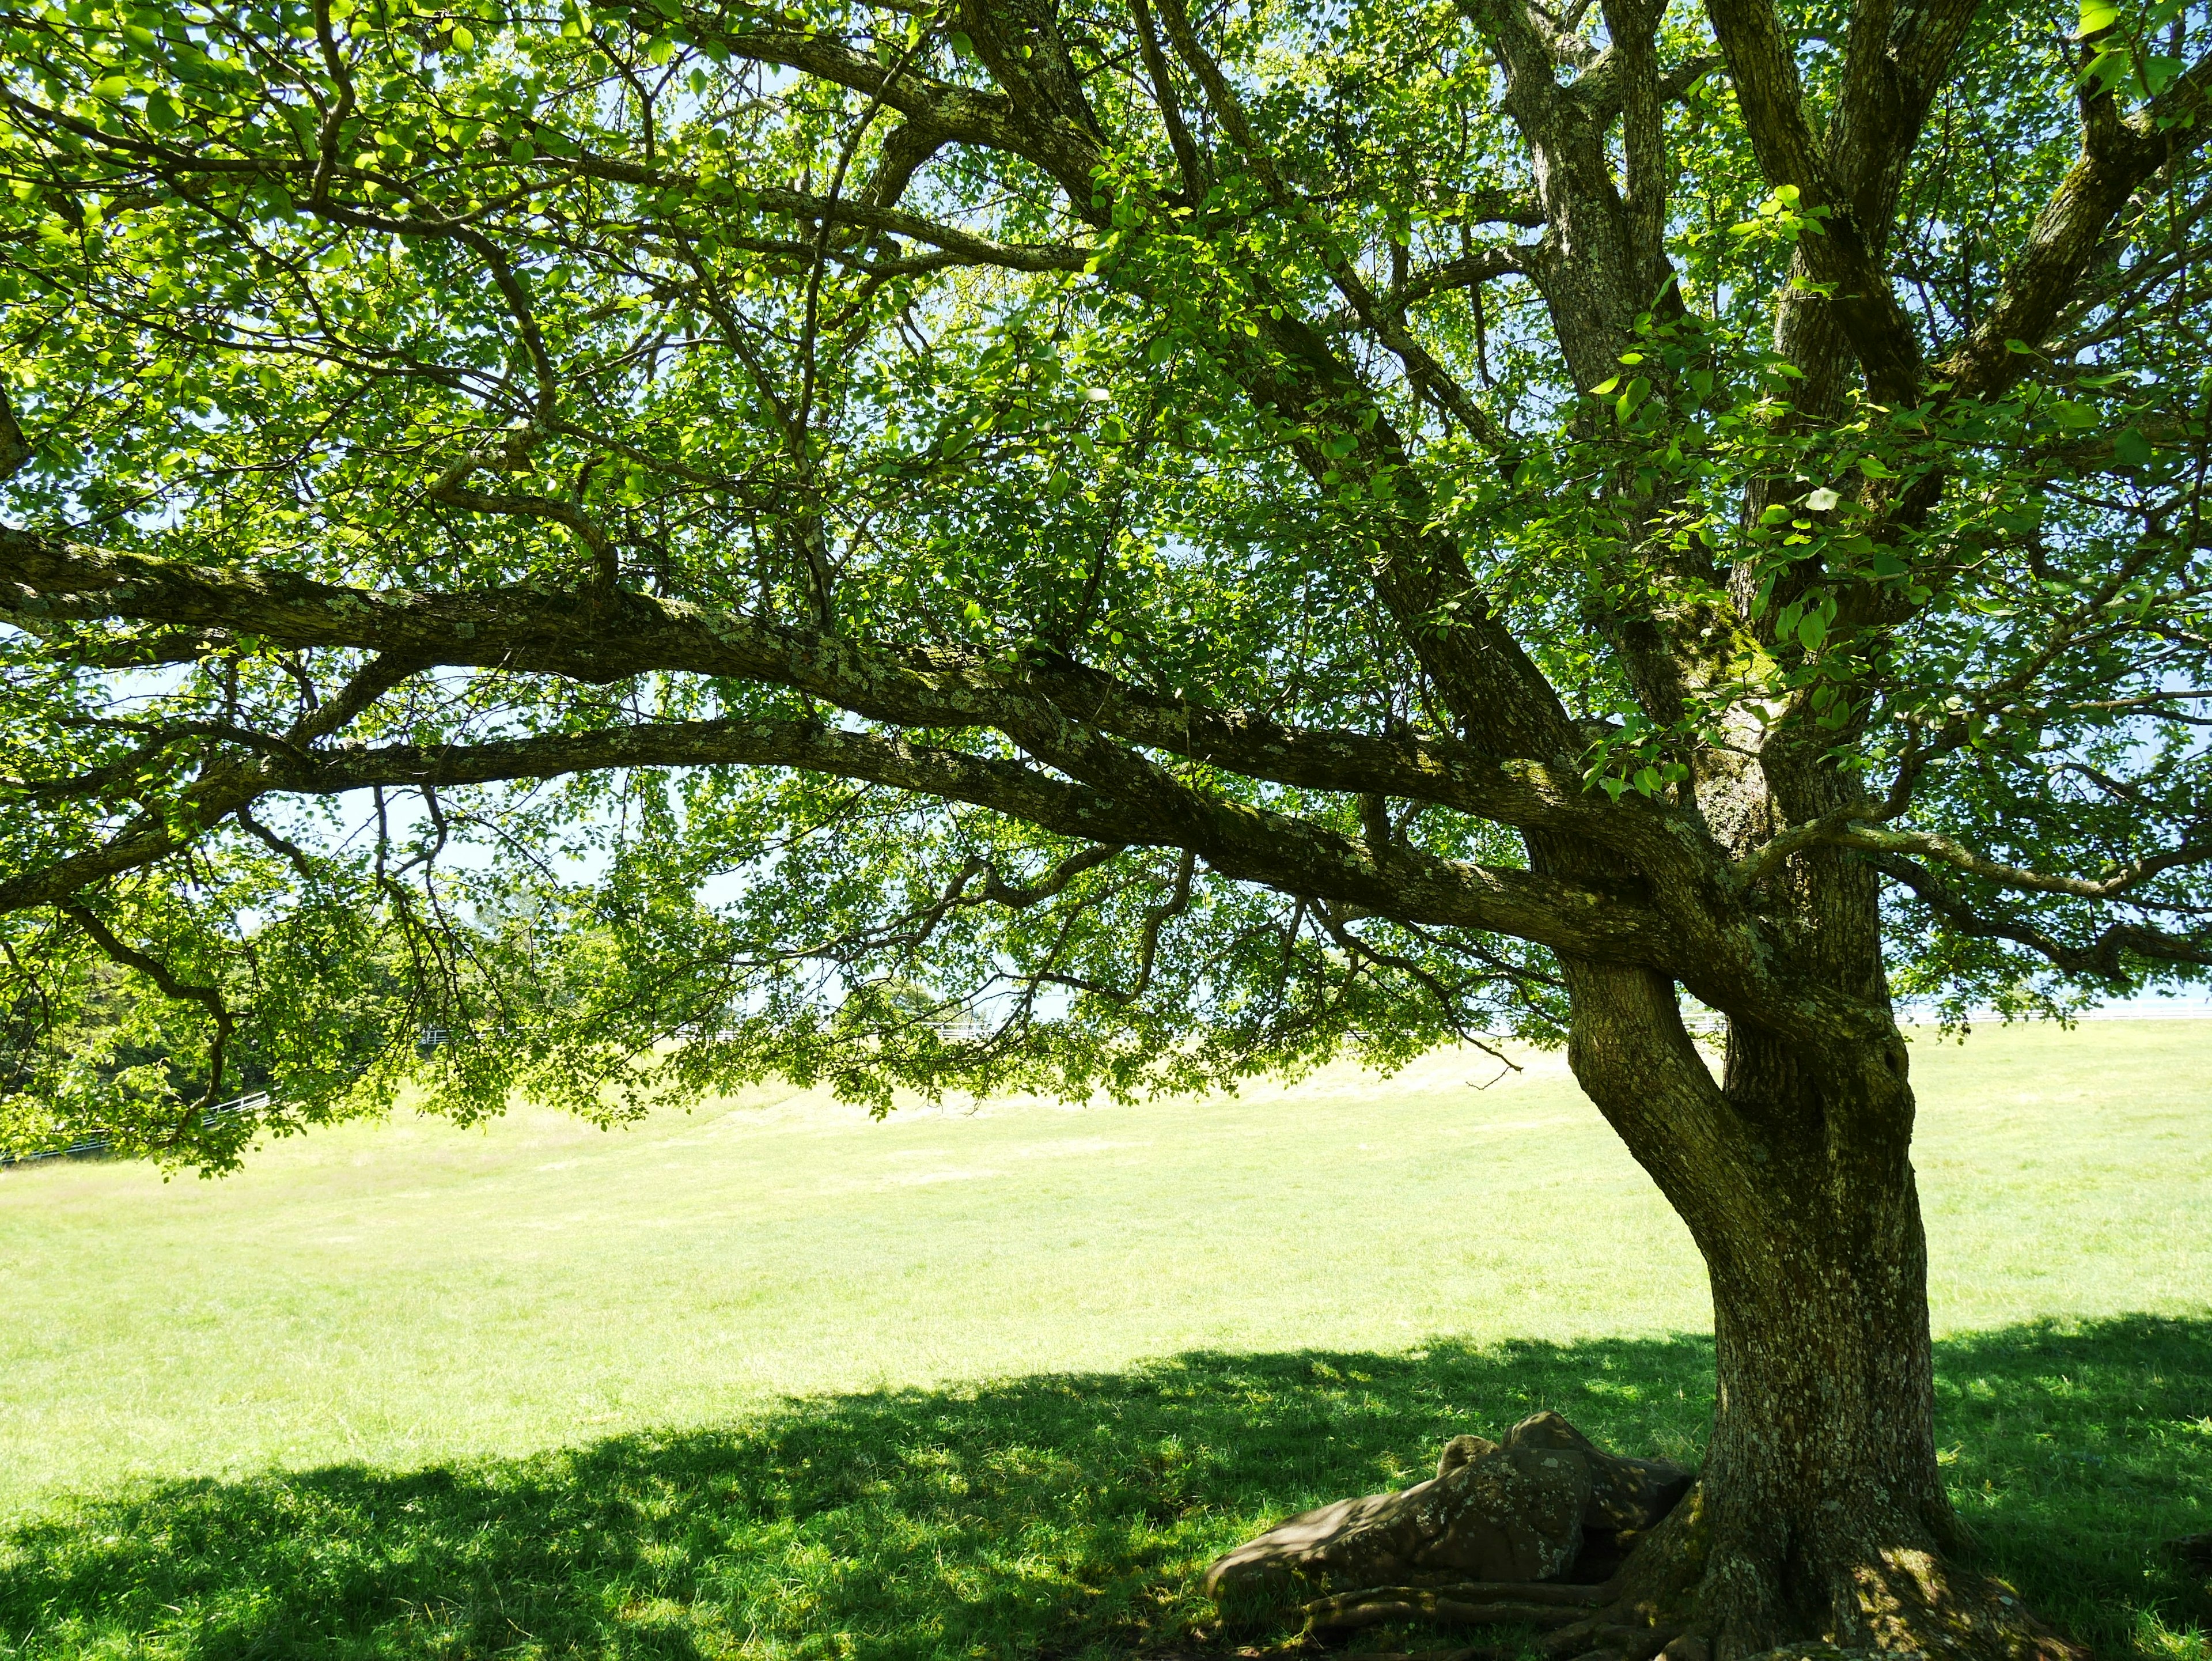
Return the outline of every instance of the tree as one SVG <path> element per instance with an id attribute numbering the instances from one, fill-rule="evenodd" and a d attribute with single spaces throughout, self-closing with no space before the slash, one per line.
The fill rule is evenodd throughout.
<path id="1" fill-rule="evenodd" d="M 1711 1268 L 1720 1385 L 1690 1605 L 1725 1659 L 1791 1640 L 2004 1654 L 2041 1641 L 2008 1598 L 1961 1571 L 1936 1454 L 1911 1086 L 1892 998 L 2051 1012 L 2209 964 L 2206 721 L 2204 8 L 1808 0 L 1347 0 L 801 3 L 460 0 L 9 0 L 3 76 L 7 750 L 0 898 L 16 1142 L 104 1123 L 129 1146 L 221 1169 L 252 1129 L 203 1116 L 246 1062 L 274 1080 L 278 1130 L 367 1101 L 405 1072 L 461 1114 L 523 1090 L 609 1115 L 773 1071 L 883 1103 L 894 1086 L 1138 1092 L 1501 1031 L 1565 1042 L 1577 1079 L 1683 1217 Z M 140 986 L 168 1066 L 101 1070 L 68 1037 L 101 958 Z M 1717 1079 L 1684 1028 L 1682 992 L 1726 1017 Z"/>

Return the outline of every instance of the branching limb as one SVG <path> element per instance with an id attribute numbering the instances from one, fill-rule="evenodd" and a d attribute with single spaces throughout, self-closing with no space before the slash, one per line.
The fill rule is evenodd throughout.
<path id="1" fill-rule="evenodd" d="M 1174 751 L 1277 782 L 1437 801 L 1507 823 L 1620 827 L 1656 853 L 1680 843 L 1659 827 L 1660 808 L 1603 811 L 1571 769 L 1534 758 L 1501 762 L 1449 735 L 1300 728 L 1258 715 L 1152 695 L 1066 659 L 1038 661 L 1013 677 L 968 654 L 894 648 L 627 593 L 599 599 L 520 587 L 441 593 L 349 588 L 286 572 L 247 573 L 188 565 L 0 527 L 0 618 L 49 626 L 68 619 L 135 618 L 185 627 L 215 627 L 294 647 L 370 649 L 395 678 L 428 666 L 475 666 L 604 683 L 658 671 L 696 672 L 788 688 L 873 719 L 915 727 L 1013 727 L 1073 718 L 1132 742 Z"/>
<path id="2" fill-rule="evenodd" d="M 220 632 L 189 629 L 158 628 L 140 635 L 113 640 L 71 640 L 66 648 L 71 660 L 92 668 L 110 669 L 147 668 L 204 661 L 235 647 L 235 640 Z M 37 637 L 51 638 L 55 632 L 50 621 L 21 613 L 10 616 L 9 622 Z"/>
<path id="3" fill-rule="evenodd" d="M 1991 397 L 2016 383 L 2036 360 L 2011 349 L 2010 342 L 2041 343 L 2063 316 L 2115 219 L 2132 197 L 2171 161 L 2203 146 L 2212 135 L 2212 57 L 2199 61 L 2135 116 L 2123 120 L 2111 115 L 2107 94 L 2104 116 L 2085 121 L 2083 152 L 2041 210 L 2021 252 L 2008 269 L 1996 299 L 1977 328 L 1939 366 L 1938 373 L 1962 396 Z"/>
<path id="4" fill-rule="evenodd" d="M 1805 210 L 1826 208 L 1830 216 L 1818 231 L 1802 239 L 1799 250 L 1866 374 L 1869 390 L 1883 403 L 1910 402 L 1918 389 L 1922 356 L 1911 323 L 1896 300 L 1879 257 L 1881 240 L 1851 215 L 1850 194 L 1838 181 L 1810 126 L 1805 93 L 1785 32 L 1770 0 L 1708 0 L 1707 13 L 1728 62 L 1740 107 L 1762 173 L 1771 186 L 1795 187 Z"/>
<path id="5" fill-rule="evenodd" d="M 2025 946 L 2067 972 L 2094 977 L 2122 987 L 2131 983 L 2124 959 L 2130 954 L 2155 962 L 2212 967 L 2212 938 L 2176 934 L 2134 922 L 2110 924 L 2085 946 L 2071 946 L 2043 930 L 1982 913 L 1949 892 L 1927 867 L 1901 856 L 1878 855 L 1870 861 L 1878 869 L 1908 889 L 1954 932 L 1970 938 L 2002 940 Z"/>
<path id="6" fill-rule="evenodd" d="M 2101 900 L 2121 897 L 2164 871 L 2212 861 L 2212 842 L 2187 842 L 2161 853 L 2131 861 L 2106 877 L 2089 879 L 2042 873 L 1987 858 L 1942 833 L 1890 829 L 1868 823 L 1847 823 L 1826 830 L 1815 839 L 1826 845 L 1883 855 L 1900 855 L 1942 865 L 2010 889 Z"/>
<path id="7" fill-rule="evenodd" d="M 1073 784 L 1017 762 L 914 743 L 903 738 L 825 729 L 811 723 L 730 721 L 662 724 L 439 748 L 392 746 L 335 753 L 305 768 L 266 772 L 264 788 L 328 794 L 378 784 L 467 784 L 624 767 L 699 765 L 787 766 L 876 782 L 988 808 L 1079 840 L 1186 849 L 1225 874 L 1283 890 L 1330 895 L 1385 915 L 1531 937 L 1507 917 L 1526 907 L 1529 923 L 1554 910 L 1543 932 L 1579 938 L 1596 955 L 1615 955 L 1639 940 L 1644 915 L 1638 903 L 1522 871 L 1467 865 L 1401 846 L 1378 862 L 1362 843 L 1305 820 L 1207 797 L 1159 777 L 1136 757 L 1109 762 L 1100 745 L 1058 745 L 1053 762 L 1080 762 L 1109 782 Z"/>
<path id="8" fill-rule="evenodd" d="M 1181 848 L 1235 879 L 1342 899 L 1385 915 L 1516 935 L 1600 957 L 1639 956 L 1658 949 L 1657 922 L 1632 897 L 1600 893 L 1530 872 L 1472 865 L 1401 848 L 1378 862 L 1360 843 L 1309 821 L 1199 795 L 1182 787 L 1119 794 L 1070 782 L 1019 763 L 803 722 L 720 721 L 651 725 L 464 745 L 356 748 L 305 757 L 279 755 L 209 771 L 167 818 L 144 817 L 100 847 L 26 872 L 0 886 L 0 911 L 70 902 L 92 883 L 153 862 L 190 843 L 192 825 L 210 824 L 275 791 L 328 794 L 379 787 L 474 784 L 631 767 L 738 765 L 799 768 L 973 804 L 1080 841 Z"/>
<path id="9" fill-rule="evenodd" d="M 1352 918 L 1322 899 L 1314 901 L 1313 910 L 1326 932 L 1345 954 L 1346 963 L 1355 970 L 1366 963 L 1395 971 L 1422 989 L 1437 1009 L 1443 1025 L 1457 1041 L 1483 1050 L 1514 1071 L 1519 1066 L 1468 1021 L 1468 1013 L 1449 983 L 1434 970 L 1403 954 L 1382 948 L 1350 929 Z M 1517 970 L 1493 960 L 1490 966 L 1510 979 L 1520 978 Z"/>
<path id="10" fill-rule="evenodd" d="M 514 495 L 482 492 L 465 488 L 465 480 L 484 463 L 471 456 L 451 465 L 425 492 L 428 499 L 470 512 L 538 520 L 557 524 L 568 530 L 583 546 L 592 563 L 596 581 L 603 589 L 611 591 L 618 581 L 618 568 L 611 538 L 574 500 L 533 494 Z"/>
<path id="11" fill-rule="evenodd" d="M 1504 435 L 1459 383 L 1409 332 L 1402 319 L 1373 294 L 1353 268 L 1310 204 L 1300 199 L 1284 179 L 1253 129 L 1240 95 L 1198 37 L 1182 0 L 1160 0 L 1160 14 L 1171 43 L 1206 92 L 1213 113 L 1279 207 L 1300 228 L 1322 259 L 1335 287 L 1364 324 L 1403 364 L 1408 374 L 1437 396 L 1466 431 L 1486 443 L 1502 443 Z"/>
<path id="12" fill-rule="evenodd" d="M 927 244 L 972 264 L 1029 272 L 1084 271 L 1096 255 L 1090 248 L 1068 244 L 1009 244 L 867 200 L 836 200 L 787 188 L 774 187 L 745 192 L 762 210 L 810 224 L 831 223 L 882 232 Z M 684 176 L 587 156 L 574 165 L 584 175 L 670 188 L 696 188 L 696 181 Z"/>
<path id="13" fill-rule="evenodd" d="M 1196 862 L 1194 855 L 1186 849 L 1179 856 L 1170 891 L 1162 902 L 1146 910 L 1139 931 L 1134 979 L 1127 988 L 1116 988 L 1085 978 L 1056 972 L 1042 975 L 1043 980 L 1079 990 L 1123 1007 L 1136 1003 L 1152 985 L 1162 931 L 1166 924 L 1188 910 Z"/>
<path id="14" fill-rule="evenodd" d="M 1487 224 L 1509 224 L 1528 228 L 1540 228 L 1547 223 L 1545 213 L 1534 192 L 1488 188 L 1468 192 L 1457 200 L 1457 211 L 1451 216 L 1453 222 L 1470 228 Z"/>
<path id="15" fill-rule="evenodd" d="M 1212 182 L 1211 174 L 1186 124 L 1166 57 L 1161 47 L 1148 0 L 1129 0 L 1139 45 L 1158 106 L 1183 181 L 1184 192 L 1194 202 L 1202 198 Z"/>
<path id="16" fill-rule="evenodd" d="M 247 805 L 240 805 L 233 814 L 235 822 L 270 849 L 283 856 L 302 880 L 313 884 L 318 879 L 318 873 L 307 851 L 264 824 Z"/>
<path id="17" fill-rule="evenodd" d="M 1404 283 L 1396 285 L 1381 297 L 1381 303 L 1392 313 L 1401 312 L 1405 307 L 1443 293 L 1465 289 L 1525 270 L 1523 251 L 1510 247 L 1492 247 L 1410 274 Z"/>
<path id="18" fill-rule="evenodd" d="M 236 1019 L 218 988 L 181 980 L 157 958 L 135 949 L 118 938 L 93 910 L 80 903 L 70 902 L 56 908 L 78 925 L 107 958 L 149 979 L 171 1001 L 197 1004 L 206 1011 L 215 1028 L 210 1052 L 210 1080 L 204 1096 L 186 1112 L 175 1134 L 180 1138 L 191 1130 L 198 1115 L 222 1099 L 226 1049 L 235 1031 Z"/>
<path id="19" fill-rule="evenodd" d="M 353 675 L 332 695 L 313 705 L 285 734 L 287 743 L 298 746 L 341 733 L 379 699 L 428 666 L 421 659 L 388 652 L 376 657 Z"/>
<path id="20" fill-rule="evenodd" d="M 771 954 L 774 960 L 845 956 L 890 950 L 911 954 L 924 946 L 954 910 L 994 904 L 1012 910 L 1026 910 L 1060 896 L 1082 875 L 1109 863 L 1128 850 L 1122 844 L 1105 843 L 1084 848 L 1061 860 L 1035 883 L 1018 885 L 1003 881 L 994 861 L 979 855 L 968 857 L 930 905 L 872 928 Z"/>
<path id="21" fill-rule="evenodd" d="M 892 129 L 880 143 L 875 165 L 860 198 L 869 207 L 895 210 L 917 172 L 940 151 L 951 136 L 923 119 L 908 119 Z"/>

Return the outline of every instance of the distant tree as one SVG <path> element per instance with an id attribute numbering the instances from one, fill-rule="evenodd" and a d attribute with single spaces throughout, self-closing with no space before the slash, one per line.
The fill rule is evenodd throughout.
<path id="1" fill-rule="evenodd" d="M 2208 804 L 2206 59 L 2203 3 L 1657 0 L 1256 0 L 1192 14 L 1182 0 L 792 0 L 791 8 L 501 0 L 11 0 L 0 6 L 5 675 L 3 945 L 18 1141 L 96 1121 L 179 1163 L 225 1164 L 245 1132 L 201 1117 L 249 1058 L 281 1092 L 276 1129 L 341 1111 L 410 1071 L 451 1110 L 488 1110 L 516 1088 L 603 1114 L 776 1072 L 883 1104 L 894 1086 L 1134 1092 L 1304 1068 L 1349 1043 L 1384 1064 L 1484 1032 L 1565 1040 L 1578 1080 L 1680 1214 L 1711 1265 L 1721 1390 L 1685 1597 L 1724 1661 L 1790 1640 L 1995 1657 L 2041 1641 L 2009 1599 L 1944 1562 L 1955 1530 L 1937 1467 L 1907 1055 L 1891 1000 L 2050 1011 L 2212 964 Z M 159 1004 L 182 1092 L 162 1068 L 91 1072 L 62 1034 L 97 955 Z M 1717 1082 L 1684 1029 L 1684 990 L 1727 1020 Z"/>

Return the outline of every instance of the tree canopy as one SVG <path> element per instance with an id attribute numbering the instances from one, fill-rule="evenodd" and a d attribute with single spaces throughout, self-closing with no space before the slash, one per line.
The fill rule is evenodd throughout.
<path id="1" fill-rule="evenodd" d="M 277 1129 L 384 1096 L 403 1074 L 464 1116 L 521 1090 L 602 1115 L 775 1072 L 883 1103 L 892 1087 L 1141 1092 L 1305 1065 L 1349 1042 L 1386 1063 L 1449 1037 L 1563 1036 L 1573 1021 L 1563 961 L 1633 965 L 1759 1029 L 1850 1035 L 1887 1023 L 1882 967 L 1824 954 L 1825 872 L 1878 882 L 1887 987 L 1947 1008 L 2035 1009 L 2199 975 L 2212 960 L 2208 788 L 2206 88 L 2203 5 L 1953 0 L 793 0 L 789 7 L 673 0 L 9 0 L 0 7 L 1 898 L 7 1141 L 27 1148 L 103 1124 L 126 1146 L 220 1168 L 257 1128 L 204 1110 L 266 1082 Z"/>

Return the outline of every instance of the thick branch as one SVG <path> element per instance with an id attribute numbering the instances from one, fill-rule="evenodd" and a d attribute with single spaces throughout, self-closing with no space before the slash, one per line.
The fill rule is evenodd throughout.
<path id="1" fill-rule="evenodd" d="M 1922 360 L 1911 323 L 1896 300 L 1880 260 L 1881 229 L 1859 224 L 1850 192 L 1835 176 L 1807 118 L 1804 92 L 1789 42 L 1770 0 L 1708 0 L 1707 12 L 1725 56 L 1749 137 L 1763 176 L 1771 186 L 1795 187 L 1803 210 L 1826 208 L 1829 216 L 1816 228 L 1808 228 L 1798 251 L 1816 282 L 1828 290 L 1831 311 L 1863 368 L 1869 389 L 1883 402 L 1909 401 L 1917 389 Z"/>
<path id="2" fill-rule="evenodd" d="M 1154 100 L 1170 142 L 1187 195 L 1194 202 L 1203 197 L 1211 182 L 1210 173 L 1184 119 L 1168 62 L 1158 40 L 1158 33 L 1147 0 L 1130 0 L 1143 58 L 1153 88 Z"/>
<path id="3" fill-rule="evenodd" d="M 187 794 L 190 822 L 204 824 L 274 792 L 333 794 L 378 786 L 452 787 L 634 767 L 748 765 L 793 768 L 863 781 L 989 809 L 1092 845 L 1177 847 L 1224 874 L 1289 892 L 1322 896 L 1397 919 L 1510 934 L 1586 955 L 1642 960 L 1664 938 L 1655 920 L 1636 898 L 1601 893 L 1528 872 L 1443 859 L 1400 844 L 1382 850 L 1311 822 L 1205 795 L 1172 782 L 1132 776 L 1140 788 L 1123 795 L 1055 776 L 1019 762 L 914 743 L 901 736 L 839 731 L 809 722 L 732 720 L 648 725 L 461 745 L 392 745 L 306 755 L 277 753 L 234 767 Z M 90 883 L 165 856 L 182 843 L 170 823 L 134 825 L 105 847 L 0 884 L 0 911 L 69 903 Z"/>
<path id="4" fill-rule="evenodd" d="M 1338 246 L 1333 231 L 1283 178 L 1250 125 L 1241 96 L 1199 39 L 1182 0 L 1161 0 L 1161 16 L 1174 46 L 1198 81 L 1221 125 L 1284 214 L 1300 228 L 1319 255 L 1333 283 L 1370 331 L 1401 361 L 1413 381 L 1436 398 L 1468 434 L 1495 446 L 1504 435 L 1462 386 L 1408 331 L 1401 315 L 1378 301 Z"/>
<path id="5" fill-rule="evenodd" d="M 651 672 L 697 672 L 793 689 L 871 718 L 903 726 L 942 728 L 987 726 L 1009 732 L 1072 718 L 1134 743 L 1175 751 L 1274 782 L 1428 800 L 1515 824 L 1627 824 L 1635 815 L 1602 812 L 1572 770 L 1546 758 L 1498 759 L 1449 736 L 1403 732 L 1387 736 L 1294 727 L 1258 716 L 1148 695 L 1066 659 L 1038 661 L 1012 673 L 963 654 L 881 647 L 629 593 L 601 596 L 515 587 L 439 593 L 342 587 L 287 572 L 246 573 L 172 563 L 0 527 L 0 615 L 51 629 L 63 619 L 135 618 L 185 627 L 215 627 L 299 648 L 357 648 L 385 653 L 395 673 L 431 665 L 498 668 L 604 684 Z M 1667 845 L 1655 809 L 1639 838 Z"/>
<path id="6" fill-rule="evenodd" d="M 2212 861 L 2212 843 L 2193 842 L 2131 861 L 2105 878 L 2091 879 L 2048 873 L 1989 859 L 1949 837 L 1936 832 L 1895 830 L 1865 823 L 1844 824 L 1822 830 L 1810 840 L 1826 845 L 1881 854 L 1903 855 L 1942 864 L 2007 888 L 2101 900 L 2120 897 L 2164 871 Z"/>
<path id="7" fill-rule="evenodd" d="M 389 746 L 337 754 L 303 764 L 271 761 L 267 788 L 331 794 L 378 784 L 469 784 L 623 767 L 732 764 L 790 767 L 857 779 L 991 809 L 1086 843 L 1184 848 L 1224 874 L 1286 891 L 1327 895 L 1400 919 L 1503 933 L 1609 957 L 1650 951 L 1654 922 L 1638 903 L 1523 872 L 1441 859 L 1399 844 L 1383 851 L 1310 822 L 1237 804 L 1144 776 L 1125 794 L 1054 777 L 1025 764 L 911 742 L 900 736 L 845 732 L 803 722 L 731 721 L 653 725 L 458 746 Z"/>
<path id="8" fill-rule="evenodd" d="M 1907 888 L 1954 932 L 1972 938 L 2003 940 L 2027 947 L 2066 972 L 2095 977 L 2123 987 L 2131 983 L 2123 958 L 2129 954 L 2159 962 L 2212 966 L 2212 941 L 2179 935 L 2135 922 L 2110 924 L 2085 946 L 2072 946 L 2039 928 L 1981 913 L 1945 890 L 1933 873 L 1905 858 L 1875 855 L 1871 861 L 1877 869 Z"/>
<path id="9" fill-rule="evenodd" d="M 1986 317 L 1939 367 L 1939 373 L 1961 395 L 1990 397 L 2015 384 L 2037 360 L 2013 349 L 2013 342 L 2035 346 L 2049 337 L 2095 259 L 2112 223 L 2134 195 L 2166 166 L 2212 138 L 2212 58 L 2202 60 L 2133 119 L 2085 121 L 2083 152 L 2045 204 Z"/>
<path id="10" fill-rule="evenodd" d="M 1395 311 L 1440 294 L 1468 288 L 1525 270 L 1522 251 L 1508 247 L 1488 248 L 1412 274 L 1403 284 L 1391 289 L 1383 298 L 1385 305 Z"/>

